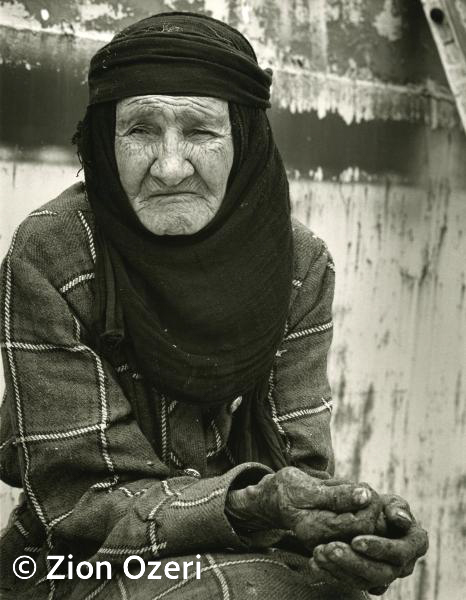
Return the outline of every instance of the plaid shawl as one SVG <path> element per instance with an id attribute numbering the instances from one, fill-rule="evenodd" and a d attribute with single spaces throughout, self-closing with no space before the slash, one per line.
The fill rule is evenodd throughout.
<path id="1" fill-rule="evenodd" d="M 24 488 L 24 501 L 12 516 L 1 542 L 2 589 L 11 589 L 12 598 L 82 598 L 99 584 L 95 581 L 54 582 L 56 588 L 50 592 L 50 580 L 38 583 L 47 571 L 46 554 L 72 554 L 76 557 L 96 557 L 120 564 L 128 554 L 139 554 L 144 558 L 186 555 L 231 548 L 241 556 L 251 547 L 233 531 L 223 511 L 229 486 L 254 484 L 269 470 L 259 463 L 232 464 L 228 435 L 235 420 L 234 406 L 205 412 L 158 393 L 124 362 L 112 365 L 96 353 L 90 345 L 95 260 L 94 221 L 82 184 L 76 184 L 50 203 L 32 213 L 18 228 L 2 267 L 1 330 L 6 387 L 1 419 L 0 456 L 1 477 L 6 483 Z M 270 374 L 268 409 L 289 453 L 290 463 L 322 478 L 333 472 L 333 458 L 329 427 L 331 402 L 325 364 L 332 333 L 331 310 L 334 281 L 333 264 L 323 243 L 296 221 L 293 225 L 295 254 L 293 288 L 287 329 Z M 12 561 L 21 554 L 34 554 L 39 565 L 33 579 L 21 582 L 12 575 Z M 129 400 L 136 396 L 149 399 L 152 409 L 144 436 L 138 426 Z M 269 546 L 272 539 L 266 535 L 263 541 L 254 540 L 255 545 Z M 268 552 L 255 556 L 261 569 Z M 210 565 L 207 553 L 202 560 L 206 568 Z"/>

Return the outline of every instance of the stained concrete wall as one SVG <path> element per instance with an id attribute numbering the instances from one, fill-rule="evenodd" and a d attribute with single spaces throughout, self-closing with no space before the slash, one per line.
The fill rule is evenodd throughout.
<path id="1" fill-rule="evenodd" d="M 288 169 L 295 214 L 328 241 L 337 266 L 334 343 L 330 358 L 330 375 L 336 401 L 333 429 L 339 475 L 367 480 L 382 491 L 394 490 L 409 499 L 416 514 L 430 533 L 431 549 L 412 577 L 396 583 L 385 597 L 394 600 L 463 600 L 464 592 L 466 470 L 464 458 L 466 418 L 466 175 L 464 167 L 466 144 L 456 110 L 419 0 L 369 0 L 125 0 L 117 1 L 0 0 L 2 111 L 0 125 L 1 250 L 3 255 L 14 227 L 23 216 L 75 180 L 77 166 L 69 141 L 86 101 L 85 76 L 89 56 L 120 27 L 154 12 L 177 9 L 207 12 L 236 26 L 251 39 L 262 65 L 274 69 L 272 125 Z M 2 487 L 2 512 L 5 517 L 11 505 L 11 492 Z"/>

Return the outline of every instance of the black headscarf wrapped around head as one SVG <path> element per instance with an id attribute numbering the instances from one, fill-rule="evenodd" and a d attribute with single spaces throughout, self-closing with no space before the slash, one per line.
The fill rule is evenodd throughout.
<path id="1" fill-rule="evenodd" d="M 287 464 L 282 442 L 267 405 L 268 381 L 274 358 L 284 333 L 290 299 L 293 255 L 288 186 L 285 171 L 263 108 L 268 105 L 269 75 L 260 69 L 251 46 L 236 30 L 214 19 L 189 13 L 165 13 L 140 21 L 123 31 L 93 57 L 89 76 L 90 104 L 78 139 L 85 175 L 87 193 L 96 218 L 98 249 L 96 272 L 95 326 L 101 350 L 111 358 L 114 345 L 123 346 L 129 361 L 134 363 L 149 384 L 171 398 L 209 408 L 225 404 L 242 395 L 243 400 L 230 437 L 238 461 L 256 460 L 277 468 Z M 156 236 L 142 225 L 130 205 L 119 178 L 114 149 L 116 99 L 146 94 L 211 96 L 228 100 L 235 155 L 223 203 L 213 220 L 195 235 Z M 135 407 L 135 415 L 147 413 L 142 407 Z"/>
<path id="2" fill-rule="evenodd" d="M 270 87 L 272 79 L 269 69 L 263 70 L 259 67 L 254 51 L 248 41 L 237 30 L 222 22 L 204 15 L 186 12 L 159 13 L 139 21 L 120 32 L 92 57 L 89 74 L 89 105 L 136 95 L 153 94 L 207 96 L 220 98 L 233 102 L 264 109 L 270 107 Z"/>

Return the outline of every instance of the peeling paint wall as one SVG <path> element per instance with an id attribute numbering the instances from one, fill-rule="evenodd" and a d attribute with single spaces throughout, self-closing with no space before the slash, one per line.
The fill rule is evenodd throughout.
<path id="1" fill-rule="evenodd" d="M 337 264 L 334 342 L 330 358 L 330 375 L 336 402 L 333 430 L 339 475 L 367 480 L 382 491 L 394 490 L 411 500 L 412 507 L 430 533 L 431 549 L 412 577 L 397 582 L 385 596 L 390 600 L 463 600 L 466 587 L 464 561 L 466 542 L 464 519 L 466 496 L 466 469 L 464 463 L 466 416 L 466 204 L 465 136 L 419 0 L 411 0 L 77 0 L 0 0 L 0 83 L 2 91 L 0 125 L 1 254 L 5 252 L 14 227 L 26 214 L 74 181 L 78 167 L 69 141 L 86 102 L 85 78 L 89 56 L 119 28 L 143 16 L 164 10 L 204 11 L 241 29 L 251 40 L 263 65 L 274 69 L 272 127 L 288 169 L 294 213 L 327 241 Z M 15 494 L 2 487 L 2 519 L 6 519 Z"/>
<path id="2" fill-rule="evenodd" d="M 334 340 L 330 363 L 331 382 L 337 407 L 333 422 L 333 435 L 340 476 L 366 480 L 382 491 L 396 490 L 410 500 L 414 512 L 429 531 L 431 547 L 426 559 L 410 578 L 398 582 L 386 597 L 399 600 L 446 599 L 463 600 L 466 587 L 464 572 L 465 538 L 464 514 L 466 506 L 464 449 L 466 421 L 465 367 L 466 363 L 466 274 L 464 269 L 466 209 L 464 189 L 452 189 L 447 179 L 431 182 L 425 190 L 405 185 L 315 182 L 310 187 L 304 182 L 293 182 L 292 189 L 297 217 L 310 223 L 327 241 L 334 255 L 337 271 Z"/>
<path id="3" fill-rule="evenodd" d="M 462 0 L 451 1 L 441 0 L 422 0 L 422 4 L 445 71 L 446 76 L 456 101 L 457 107 L 464 128 L 466 129 L 466 3 Z"/>

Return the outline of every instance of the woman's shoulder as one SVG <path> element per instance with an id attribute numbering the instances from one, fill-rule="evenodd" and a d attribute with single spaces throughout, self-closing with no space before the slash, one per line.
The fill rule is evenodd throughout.
<path id="1" fill-rule="evenodd" d="M 78 182 L 66 189 L 53 199 L 32 211 L 20 224 L 17 228 L 12 239 L 8 254 L 15 257 L 36 256 L 48 256 L 52 254 L 59 254 L 70 250 L 77 241 L 85 240 L 93 235 L 94 223 L 93 215 L 86 194 L 83 182 Z"/>
<path id="2" fill-rule="evenodd" d="M 324 241 L 303 224 L 293 218 L 292 222 L 294 249 L 294 267 L 288 324 L 289 331 L 293 331 L 297 327 L 302 327 L 304 322 L 308 323 L 307 327 L 324 324 L 331 318 L 331 310 L 335 283 L 334 274 L 335 269 L 333 260 Z"/>
<path id="3" fill-rule="evenodd" d="M 32 215 L 46 212 L 51 212 L 59 214 L 64 214 L 68 212 L 73 212 L 79 210 L 90 211 L 90 206 L 87 197 L 84 181 L 78 181 L 64 190 L 57 196 L 31 213 Z"/>
<path id="4" fill-rule="evenodd" d="M 301 222 L 292 217 L 292 223 L 294 254 L 294 268 L 293 283 L 299 287 L 299 282 L 303 282 L 307 278 L 312 275 L 313 271 L 321 269 L 322 265 L 334 270 L 333 260 L 324 241 Z"/>
<path id="5" fill-rule="evenodd" d="M 94 223 L 93 214 L 87 199 L 83 183 L 76 183 L 65 190 L 55 198 L 31 212 L 18 227 L 12 239 L 5 263 L 16 265 L 19 273 L 28 265 L 56 286 L 61 287 L 69 280 L 93 271 L 96 255 L 94 240 Z"/>

